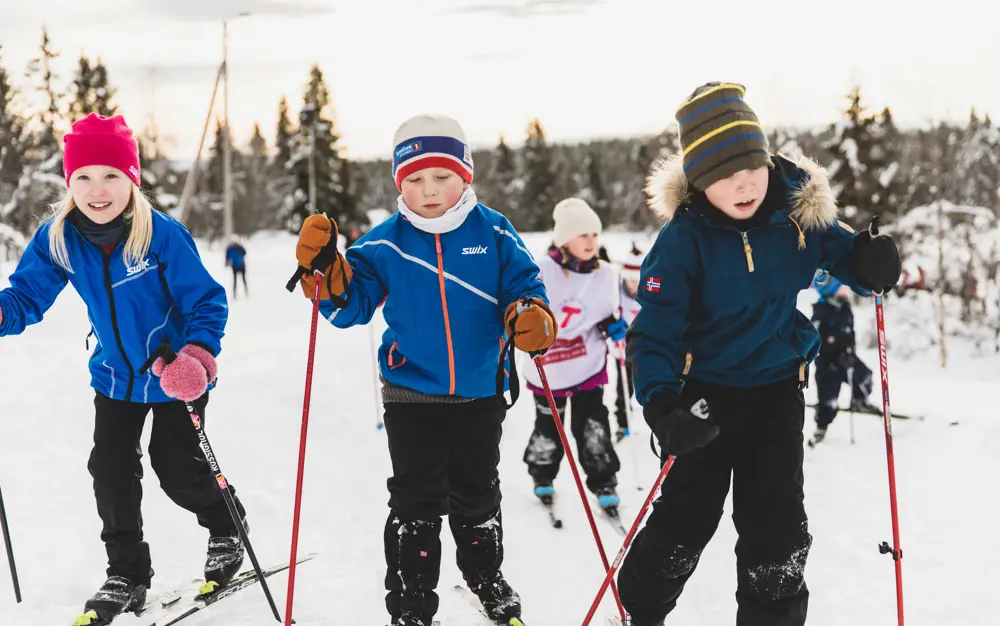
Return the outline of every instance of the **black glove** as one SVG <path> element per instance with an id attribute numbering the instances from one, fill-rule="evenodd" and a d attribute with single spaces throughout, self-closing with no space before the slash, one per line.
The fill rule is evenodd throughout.
<path id="1" fill-rule="evenodd" d="M 873 237 L 869 231 L 865 231 L 858 234 L 854 241 L 852 266 L 860 286 L 876 293 L 884 293 L 892 289 L 899 280 L 901 272 L 901 262 L 898 249 L 892 238 L 887 235 L 877 235 Z"/>
<path id="2" fill-rule="evenodd" d="M 691 405 L 682 404 L 680 399 L 676 394 L 669 392 L 662 392 L 653 396 L 644 408 L 644 416 L 656 437 L 661 449 L 660 454 L 661 458 L 665 458 L 669 455 L 682 455 L 707 445 L 719 434 L 721 428 L 711 419 L 707 403 L 704 399 L 699 399 Z"/>

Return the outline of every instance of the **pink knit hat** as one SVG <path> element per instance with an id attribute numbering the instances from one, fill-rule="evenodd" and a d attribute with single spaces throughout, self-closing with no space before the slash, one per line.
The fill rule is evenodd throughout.
<path id="1" fill-rule="evenodd" d="M 113 167 L 122 171 L 137 185 L 141 185 L 138 144 L 121 114 L 108 118 L 92 113 L 86 117 L 74 123 L 70 132 L 64 136 L 64 153 L 63 162 L 67 185 L 73 172 L 82 167 L 93 165 L 100 165 Z"/>

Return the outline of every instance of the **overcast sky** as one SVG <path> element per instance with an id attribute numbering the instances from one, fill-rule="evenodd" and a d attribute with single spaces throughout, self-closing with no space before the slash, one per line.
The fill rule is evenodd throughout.
<path id="1" fill-rule="evenodd" d="M 741 81 L 764 124 L 824 124 L 834 120 L 853 81 L 862 82 L 871 107 L 890 105 L 901 124 L 917 124 L 931 119 L 965 118 L 973 105 L 1000 118 L 1000 39 L 995 32 L 998 10 L 989 3 L 957 0 L 931 5 L 873 0 L 801 3 L 727 0 L 672 2 L 661 0 L 117 0 L 0 0 L 0 62 L 20 81 L 28 59 L 36 53 L 43 23 L 61 57 L 56 68 L 66 84 L 81 51 L 105 60 L 121 111 L 133 127 L 142 128 L 154 115 L 171 157 L 191 159 L 199 138 L 221 52 L 221 21 L 247 11 L 252 15 L 230 21 L 230 111 L 235 141 L 245 143 L 256 120 L 272 142 L 278 101 L 286 94 L 296 115 L 310 64 L 318 62 L 327 76 L 346 153 L 357 158 L 389 156 L 395 127 L 412 114 L 438 111 L 458 118 L 474 146 L 493 145 L 501 133 L 518 145 L 531 118 L 538 116 L 553 140 L 655 133 L 673 123 L 674 108 L 698 85 L 712 80 Z"/>

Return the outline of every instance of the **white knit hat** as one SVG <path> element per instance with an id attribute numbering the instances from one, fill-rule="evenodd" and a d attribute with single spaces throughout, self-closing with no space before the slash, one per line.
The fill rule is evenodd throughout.
<path id="1" fill-rule="evenodd" d="M 623 280 L 629 280 L 637 282 L 640 280 L 640 272 L 642 263 L 645 257 L 644 253 L 634 246 L 624 259 L 622 266 L 621 276 Z"/>
<path id="2" fill-rule="evenodd" d="M 447 116 L 423 114 L 413 117 L 403 123 L 395 133 L 393 154 L 392 173 L 398 189 L 405 177 L 421 169 L 432 167 L 440 167 L 452 170 L 468 183 L 473 181 L 473 159 L 463 130 L 457 121 Z"/>
<path id="3" fill-rule="evenodd" d="M 553 233 L 553 243 L 557 246 L 561 247 L 577 236 L 592 233 L 600 234 L 602 230 L 602 223 L 595 211 L 583 200 L 579 198 L 569 198 L 563 200 L 556 205 L 553 211 L 554 228 Z"/>

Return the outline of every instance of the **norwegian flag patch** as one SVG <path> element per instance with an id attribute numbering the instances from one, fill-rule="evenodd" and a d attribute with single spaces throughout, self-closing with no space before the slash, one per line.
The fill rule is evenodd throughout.
<path id="1" fill-rule="evenodd" d="M 660 279 L 656 277 L 649 277 L 645 285 L 648 292 L 657 293 L 660 291 Z"/>

